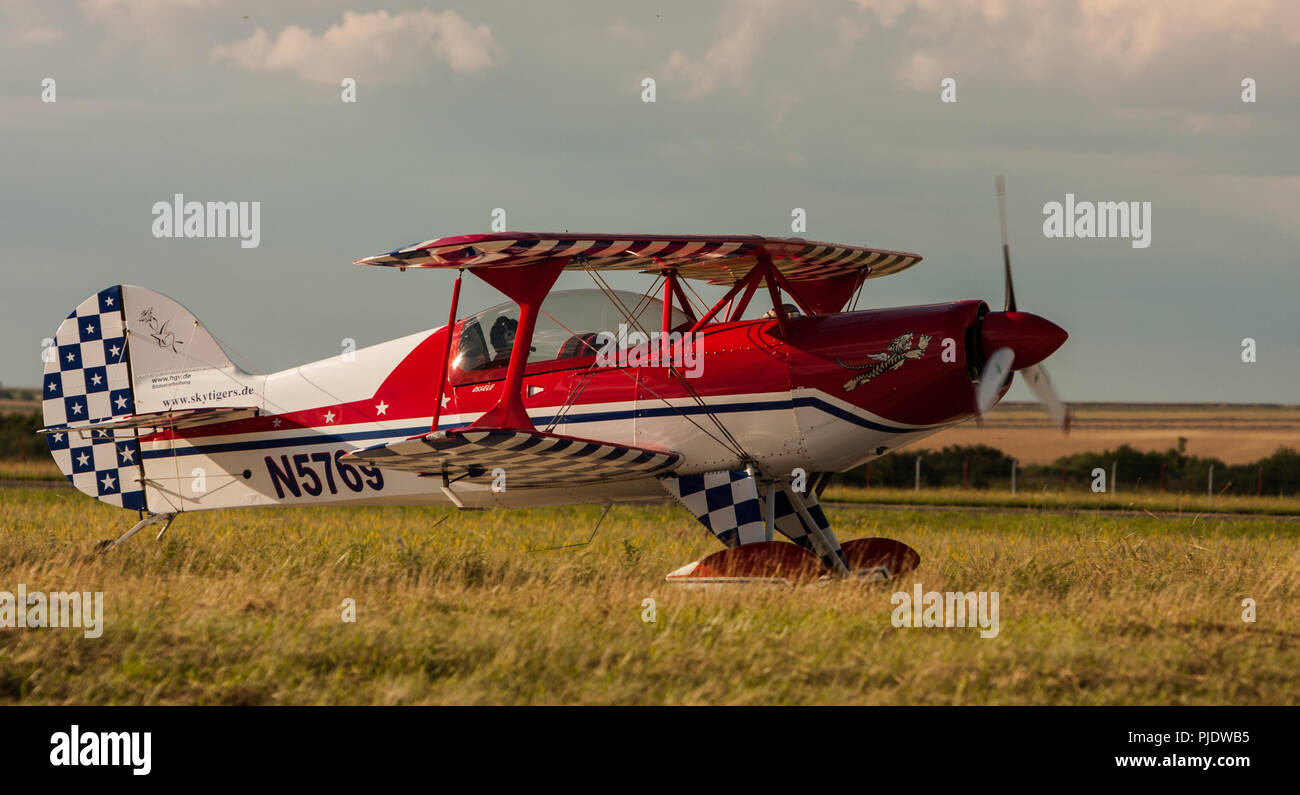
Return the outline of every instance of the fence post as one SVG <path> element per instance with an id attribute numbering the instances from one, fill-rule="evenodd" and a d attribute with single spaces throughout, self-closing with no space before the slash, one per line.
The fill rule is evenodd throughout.
<path id="1" fill-rule="evenodd" d="M 1109 493 L 1114 494 L 1117 489 L 1116 477 L 1117 471 L 1117 462 L 1113 461 L 1111 471 L 1109 489 Z"/>
<path id="2" fill-rule="evenodd" d="M 915 490 L 920 491 L 921 458 L 918 454 L 915 464 Z"/>
<path id="3" fill-rule="evenodd" d="M 1014 496 L 1016 492 L 1016 479 L 1017 461 L 1012 458 L 1011 465 L 1011 492 Z"/>
<path id="4" fill-rule="evenodd" d="M 1207 491 L 1207 496 L 1213 497 L 1213 483 L 1214 467 L 1212 463 L 1209 467 Z"/>

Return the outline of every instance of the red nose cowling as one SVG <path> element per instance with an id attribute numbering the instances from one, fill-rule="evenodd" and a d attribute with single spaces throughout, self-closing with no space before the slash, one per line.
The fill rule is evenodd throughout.
<path id="1" fill-rule="evenodd" d="M 1024 312 L 1011 311 L 1007 312 L 990 312 L 982 319 L 981 346 L 986 357 L 1002 347 L 1011 349 L 1014 355 L 1012 370 L 1018 370 L 1039 363 L 1060 347 L 1069 335 L 1057 325 L 1039 316 Z"/>

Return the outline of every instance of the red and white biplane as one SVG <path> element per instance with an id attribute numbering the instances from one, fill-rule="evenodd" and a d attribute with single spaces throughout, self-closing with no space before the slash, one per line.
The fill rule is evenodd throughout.
<path id="1" fill-rule="evenodd" d="M 829 478 L 990 409 L 1019 369 L 1062 426 L 1067 415 L 1038 363 L 1063 344 L 1067 333 L 1042 317 L 1017 311 L 1006 259 L 1007 305 L 994 312 L 981 300 L 859 311 L 846 309 L 866 280 L 897 273 L 921 261 L 914 254 L 780 237 L 495 233 L 442 238 L 356 261 L 358 265 L 457 271 L 447 325 L 276 373 L 254 375 L 234 366 L 213 335 L 180 304 L 156 292 L 129 285 L 112 286 L 83 301 L 59 327 L 43 375 L 45 435 L 58 466 L 80 490 L 104 502 L 141 512 L 139 521 L 114 546 L 144 527 L 190 511 L 271 505 L 446 504 L 465 509 L 677 499 L 726 549 L 668 575 L 674 580 L 786 579 L 855 575 L 876 580 L 894 577 L 918 564 L 917 552 L 888 538 L 838 542 L 817 499 Z M 462 274 L 468 272 L 496 288 L 510 300 L 466 317 L 457 317 Z M 601 273 L 633 269 L 655 278 L 645 295 L 610 288 Z M 565 270 L 590 273 L 593 290 L 552 291 Z M 697 297 L 691 279 L 730 287 L 711 307 Z M 760 317 L 745 314 L 760 293 L 772 307 Z"/>

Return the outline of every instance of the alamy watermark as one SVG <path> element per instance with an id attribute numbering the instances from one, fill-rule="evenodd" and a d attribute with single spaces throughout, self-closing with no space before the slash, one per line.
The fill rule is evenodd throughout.
<path id="1" fill-rule="evenodd" d="M 912 593 L 900 591 L 893 594 L 890 604 L 896 606 L 891 615 L 891 623 L 898 628 L 930 628 L 979 627 L 981 638 L 995 638 L 999 633 L 999 592 L 924 592 L 921 583 L 915 583 Z"/>
<path id="2" fill-rule="evenodd" d="M 131 767 L 133 775 L 148 775 L 151 771 L 151 732 L 109 732 L 81 731 L 79 724 L 72 724 L 68 732 L 56 732 L 51 735 L 50 742 L 52 747 L 49 757 L 50 764 L 55 767 L 70 766 L 120 766 Z"/>
<path id="3" fill-rule="evenodd" d="M 1043 235 L 1048 238 L 1130 238 L 1132 248 L 1145 249 L 1151 245 L 1152 219 L 1152 202 L 1076 201 L 1074 194 L 1067 192 L 1064 203 L 1051 201 L 1044 204 Z"/>
<path id="4" fill-rule="evenodd" d="M 152 234 L 156 238 L 239 238 L 241 248 L 257 248 L 260 244 L 260 201 L 211 201 L 205 202 L 185 201 L 183 194 L 176 193 L 171 202 L 162 201 L 155 202 L 152 208 L 153 215 Z"/>
<path id="5" fill-rule="evenodd" d="M 28 592 L 26 585 L 19 583 L 16 594 L 6 591 L 0 591 L 0 629 L 23 628 L 82 628 L 85 638 L 99 638 L 103 632 L 103 592 Z"/>
<path id="6" fill-rule="evenodd" d="M 652 332 L 648 334 L 630 329 L 627 324 L 620 324 L 617 334 L 605 330 L 598 334 L 594 343 L 597 348 L 596 365 L 603 367 L 648 367 L 671 366 L 683 371 L 686 378 L 697 378 L 702 375 L 704 360 L 704 335 L 691 332 Z"/>

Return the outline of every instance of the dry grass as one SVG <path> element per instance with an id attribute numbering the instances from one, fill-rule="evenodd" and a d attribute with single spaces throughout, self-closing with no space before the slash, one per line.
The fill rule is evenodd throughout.
<path id="1" fill-rule="evenodd" d="M 18 460 L 12 459 L 0 459 L 0 480 L 55 480 L 67 482 L 64 474 L 59 470 L 52 457 L 48 456 L 43 456 L 35 459 Z"/>
<path id="2" fill-rule="evenodd" d="M 102 559 L 91 554 L 95 541 L 120 534 L 132 517 L 67 490 L 9 489 L 1 493 L 4 540 L 0 550 L 0 590 L 102 590 L 105 594 L 105 635 L 86 640 L 78 630 L 0 630 L 0 703 L 760 704 L 1297 703 L 1300 699 L 1300 550 L 1297 523 L 1247 519 L 1196 521 L 986 513 L 830 510 L 842 538 L 889 534 L 918 548 L 924 563 L 901 587 L 920 581 L 927 590 L 995 590 L 1001 593 L 1001 634 L 982 640 L 975 629 L 897 629 L 890 624 L 892 586 L 833 585 L 788 591 L 688 592 L 665 586 L 662 573 L 717 548 L 679 508 L 616 507 L 591 546 L 565 551 L 531 551 L 585 539 L 599 508 L 453 514 L 441 509 L 265 509 L 182 516 L 160 543 L 143 533 Z M 1240 601 L 1248 596 L 1258 601 L 1259 622 L 1242 623 Z M 357 599 L 357 623 L 339 620 L 343 598 Z M 657 623 L 641 621 L 645 597 L 657 600 Z"/>

